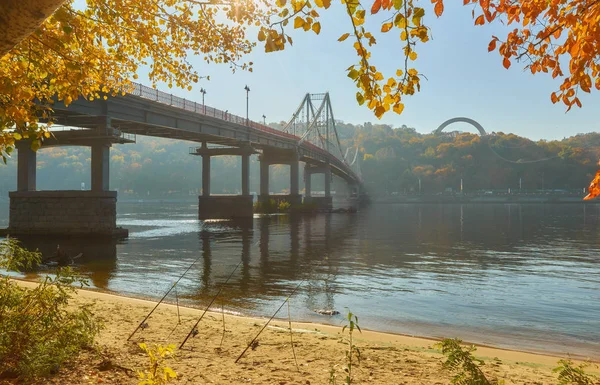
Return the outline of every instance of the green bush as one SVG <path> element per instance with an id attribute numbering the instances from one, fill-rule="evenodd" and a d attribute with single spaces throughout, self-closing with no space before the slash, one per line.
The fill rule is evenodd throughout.
<path id="1" fill-rule="evenodd" d="M 69 268 L 58 269 L 53 278 L 47 276 L 34 289 L 27 289 L 5 276 L 0 278 L 0 353 L 0 378 L 21 377 L 25 378 L 48 375 L 56 372 L 65 361 L 77 355 L 83 347 L 90 347 L 100 328 L 88 307 L 84 306 L 77 309 L 68 309 L 69 300 L 75 291 L 75 284 L 82 285 L 86 283 Z M 39 252 L 30 252 L 20 247 L 17 241 L 9 239 L 0 242 L 0 269 L 15 270 L 30 268 L 40 262 Z"/>
<path id="2" fill-rule="evenodd" d="M 288 212 L 292 205 L 288 202 L 283 200 L 278 203 L 275 199 L 270 199 L 265 202 L 258 201 L 254 203 L 254 211 L 258 213 L 269 214 L 280 212 Z"/>
<path id="3" fill-rule="evenodd" d="M 280 201 L 278 207 L 278 211 L 281 212 L 287 212 L 289 211 L 291 207 L 291 203 L 287 201 Z"/>
<path id="4" fill-rule="evenodd" d="M 459 385 L 498 385 L 503 383 L 496 380 L 488 380 L 479 367 L 485 363 L 481 360 L 477 359 L 471 354 L 476 350 L 475 346 L 471 346 L 465 349 L 461 345 L 462 340 L 456 339 L 445 339 L 436 345 L 441 349 L 443 354 L 447 356 L 447 360 L 443 364 L 444 368 L 457 372 L 451 381 L 452 384 Z"/>
<path id="5" fill-rule="evenodd" d="M 559 382 L 558 385 L 592 385 L 596 384 L 597 377 L 587 374 L 586 374 L 584 369 L 588 365 L 584 363 L 578 366 L 574 366 L 572 361 L 570 359 L 566 360 L 559 360 L 559 366 L 552 371 L 558 374 L 558 378 Z"/>

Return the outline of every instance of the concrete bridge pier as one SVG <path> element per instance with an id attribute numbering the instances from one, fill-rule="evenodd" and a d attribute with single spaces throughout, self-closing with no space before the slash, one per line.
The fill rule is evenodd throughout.
<path id="1" fill-rule="evenodd" d="M 277 203 L 284 201 L 289 202 L 292 206 L 296 206 L 302 204 L 302 197 L 299 188 L 299 160 L 297 154 L 276 154 L 263 152 L 259 159 L 260 161 L 260 194 L 258 198 L 260 202 L 266 202 L 273 200 Z M 269 191 L 269 166 L 278 164 L 290 165 L 290 194 L 279 194 L 271 195 Z"/>
<path id="2" fill-rule="evenodd" d="M 210 149 L 204 141 L 202 146 L 198 148 L 194 148 L 190 153 L 193 155 L 198 155 L 202 157 L 202 192 L 198 199 L 198 209 L 199 219 L 222 219 L 245 218 L 252 218 L 253 214 L 253 200 L 249 190 L 249 174 L 250 157 L 254 152 L 253 148 L 216 147 Z M 241 165 L 242 191 L 241 195 L 212 195 L 210 191 L 211 165 L 211 156 L 236 155 L 241 156 Z"/>
<path id="3" fill-rule="evenodd" d="M 319 166 L 317 166 L 306 164 L 304 171 L 305 183 L 305 192 L 304 203 L 315 205 L 319 209 L 331 209 L 333 206 L 331 192 L 331 169 L 329 163 Z M 312 174 L 324 174 L 324 196 L 317 196 L 319 197 L 312 196 Z"/>
<path id="4" fill-rule="evenodd" d="M 68 132 L 57 133 L 54 138 L 46 141 L 43 146 L 70 145 L 91 146 L 91 191 L 70 190 L 48 191 L 36 191 L 36 152 L 31 149 L 31 142 L 23 140 L 17 143 L 17 190 L 9 193 L 10 201 L 9 224 L 6 233 L 16 236 L 25 235 L 126 237 L 128 233 L 127 229 L 116 228 L 116 212 L 117 192 L 109 190 L 109 163 L 111 142 L 120 142 L 118 133 L 106 131 L 99 135 L 96 130 L 81 130 L 74 133 Z"/>

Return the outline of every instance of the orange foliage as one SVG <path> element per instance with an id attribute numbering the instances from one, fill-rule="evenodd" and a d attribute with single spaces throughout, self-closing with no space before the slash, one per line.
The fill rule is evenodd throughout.
<path id="1" fill-rule="evenodd" d="M 586 0 L 576 0 L 562 1 L 554 0 L 546 1 L 526 0 L 522 1 L 502 0 L 464 0 L 464 4 L 477 6 L 483 12 L 476 17 L 474 25 L 483 25 L 499 19 L 509 25 L 516 25 L 504 40 L 493 36 L 488 48 L 489 52 L 497 49 L 502 58 L 504 67 L 509 68 L 512 58 L 526 63 L 526 68 L 533 74 L 541 72 L 551 74 L 553 78 L 559 78 L 563 81 L 558 90 L 552 93 L 550 97 L 552 103 L 563 102 L 568 110 L 575 105 L 581 108 L 581 103 L 577 96 L 579 90 L 590 94 L 592 88 L 600 89 L 600 63 L 598 59 L 600 48 L 600 4 Z M 565 72 L 562 67 L 561 63 L 569 63 Z M 433 4 L 440 0 L 432 0 Z"/>
<path id="2" fill-rule="evenodd" d="M 595 177 L 590 184 L 588 188 L 588 189 L 589 194 L 584 197 L 584 200 L 590 200 L 595 198 L 600 195 L 600 170 L 596 173 Z"/>

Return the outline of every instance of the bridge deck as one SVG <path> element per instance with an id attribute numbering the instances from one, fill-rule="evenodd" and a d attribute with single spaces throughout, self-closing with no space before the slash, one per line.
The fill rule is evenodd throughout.
<path id="1" fill-rule="evenodd" d="M 58 102 L 53 106 L 57 123 L 62 125 L 105 130 L 108 125 L 124 133 L 197 142 L 204 142 L 235 147 L 244 147 L 250 146 L 260 149 L 277 149 L 287 152 L 297 152 L 301 160 L 308 163 L 318 163 L 329 162 L 332 167 L 332 172 L 351 182 L 360 181 L 357 176 L 346 163 L 323 149 L 295 135 L 277 130 L 262 124 L 204 105 L 197 103 L 135 83 L 134 91 L 123 96 L 110 97 L 106 100 L 98 100 L 90 101 L 80 98 L 67 107 L 62 103 Z"/>

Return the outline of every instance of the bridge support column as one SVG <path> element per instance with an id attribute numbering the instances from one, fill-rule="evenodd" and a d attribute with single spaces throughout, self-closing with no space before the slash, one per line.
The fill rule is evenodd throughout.
<path id="1" fill-rule="evenodd" d="M 269 200 L 269 171 L 270 163 L 262 159 L 260 161 L 260 185 L 259 198 L 258 196 L 259 201 L 264 202 Z"/>
<path id="2" fill-rule="evenodd" d="M 26 141 L 18 141 L 17 146 L 18 153 L 17 160 L 17 191 L 36 191 L 36 152 L 31 149 L 31 144 Z"/>
<path id="3" fill-rule="evenodd" d="M 305 165 L 304 172 L 305 192 L 305 197 L 311 197 L 312 195 L 312 174 L 310 171 L 310 167 L 309 165 Z"/>
<path id="4" fill-rule="evenodd" d="M 291 153 L 263 152 L 260 158 L 260 191 L 259 202 L 268 202 L 273 200 L 278 206 L 280 202 L 286 202 L 290 203 L 292 207 L 300 205 L 302 202 L 302 197 L 299 192 L 299 164 L 298 155 L 295 153 Z M 273 164 L 282 164 L 290 166 L 290 194 L 281 194 L 269 195 L 269 167 Z"/>
<path id="5" fill-rule="evenodd" d="M 246 154 L 241 156 L 242 180 L 241 185 L 242 183 L 242 195 L 245 196 L 250 196 L 250 187 L 249 189 L 250 181 L 250 154 Z"/>
<path id="6" fill-rule="evenodd" d="M 91 145 L 91 191 L 109 191 L 109 173 L 110 151 L 110 144 L 106 143 L 99 143 Z"/>
<path id="7" fill-rule="evenodd" d="M 324 173 L 325 184 L 324 188 L 325 192 L 325 197 L 327 198 L 331 198 L 331 170 L 328 164 Z"/>
<path id="8" fill-rule="evenodd" d="M 291 162 L 290 165 L 290 195 L 299 195 L 299 162 L 297 161 L 295 162 Z"/>
<path id="9" fill-rule="evenodd" d="M 305 192 L 304 203 L 310 205 L 314 205 L 316 209 L 325 210 L 329 210 L 333 207 L 331 193 L 331 169 L 329 163 L 322 166 L 315 166 L 305 165 Z M 312 174 L 324 174 L 324 196 L 312 196 L 311 187 Z"/>
<path id="10" fill-rule="evenodd" d="M 210 162 L 210 155 L 205 153 L 202 157 L 202 197 L 206 197 L 210 196 L 210 171 L 211 167 Z M 206 143 L 203 143 L 203 148 L 206 148 Z"/>
<path id="11" fill-rule="evenodd" d="M 211 148 L 204 142 L 201 147 L 192 149 L 189 154 L 202 156 L 202 193 L 199 197 L 198 204 L 198 215 L 200 220 L 209 219 L 253 218 L 253 198 L 250 194 L 249 183 L 249 172 L 250 156 L 254 151 L 250 148 L 219 147 Z M 212 195 L 210 189 L 210 157 L 220 155 L 237 155 L 241 156 L 241 175 L 242 195 Z"/>
<path id="12" fill-rule="evenodd" d="M 64 143 L 91 147 L 91 191 L 70 190 L 48 191 L 36 191 L 36 153 L 30 149 L 30 143 L 22 141 L 17 144 L 18 152 L 18 176 L 17 191 L 9 193 L 10 201 L 9 228 L 0 232 L 16 236 L 31 235 L 105 237 L 127 237 L 128 230 L 116 227 L 116 210 L 117 192 L 109 190 L 109 164 L 111 143 L 127 142 L 111 132 L 90 130 L 73 132 L 57 133 L 57 138 L 50 139 L 43 145 L 50 146 Z"/>

